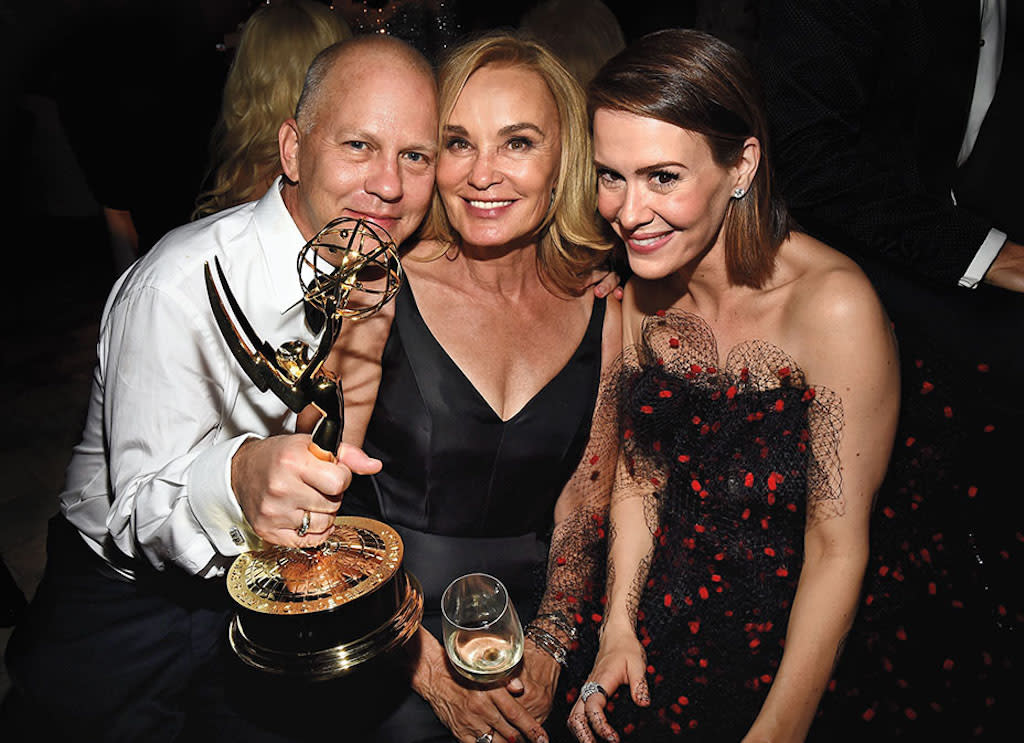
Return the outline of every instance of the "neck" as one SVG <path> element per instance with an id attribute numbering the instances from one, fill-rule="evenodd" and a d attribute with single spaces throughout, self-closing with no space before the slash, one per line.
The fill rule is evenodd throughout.
<path id="1" fill-rule="evenodd" d="M 314 228 L 306 223 L 302 217 L 298 201 L 299 197 L 298 190 L 298 185 L 284 178 L 281 187 L 281 195 L 286 208 L 291 216 L 304 240 L 309 241 L 319 230 L 319 228 Z"/>
<path id="2" fill-rule="evenodd" d="M 488 292 L 512 298 L 540 282 L 537 267 L 537 243 L 531 243 L 509 245 L 498 247 L 488 246 L 484 247 L 465 244 L 459 245 L 457 261 L 462 264 L 468 280 L 474 285 Z"/>

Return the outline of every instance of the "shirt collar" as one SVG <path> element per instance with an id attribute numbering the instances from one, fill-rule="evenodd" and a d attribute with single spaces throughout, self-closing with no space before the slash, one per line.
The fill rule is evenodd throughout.
<path id="1" fill-rule="evenodd" d="M 260 246 L 263 253 L 274 296 L 275 305 L 281 315 L 293 307 L 302 299 L 302 292 L 296 268 L 296 260 L 305 241 L 286 206 L 281 193 L 282 176 L 278 177 L 256 205 L 253 217 L 256 223 Z"/>

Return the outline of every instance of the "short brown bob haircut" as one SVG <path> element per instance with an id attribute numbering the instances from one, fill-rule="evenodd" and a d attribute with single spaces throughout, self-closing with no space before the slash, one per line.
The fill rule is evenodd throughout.
<path id="1" fill-rule="evenodd" d="M 470 38 L 451 51 L 442 64 L 439 74 L 439 152 L 443 157 L 445 128 L 464 86 L 474 72 L 486 66 L 521 67 L 536 73 L 545 81 L 558 111 L 561 149 L 558 176 L 548 213 L 536 231 L 539 274 L 543 281 L 568 294 L 579 295 L 589 281 L 590 272 L 606 261 L 612 243 L 602 231 L 596 208 L 596 175 L 593 163 L 593 150 L 584 92 L 571 73 L 541 44 L 515 32 L 502 30 L 489 32 Z M 459 238 L 448 219 L 443 203 L 436 191 L 421 234 L 424 239 L 436 240 L 446 246 L 458 246 Z"/>
<path id="2" fill-rule="evenodd" d="M 790 223 L 785 206 L 772 190 L 766 118 L 759 85 L 750 65 L 740 52 L 710 34 L 687 29 L 666 29 L 647 34 L 610 60 L 598 73 L 588 88 L 588 113 L 592 122 L 595 110 L 605 108 L 656 119 L 702 135 L 710 147 L 714 161 L 723 168 L 737 164 L 747 137 L 757 138 L 761 148 L 760 163 L 745 197 L 731 200 L 722 225 L 728 278 L 733 284 L 761 288 L 773 273 L 776 252 L 789 233 Z"/>

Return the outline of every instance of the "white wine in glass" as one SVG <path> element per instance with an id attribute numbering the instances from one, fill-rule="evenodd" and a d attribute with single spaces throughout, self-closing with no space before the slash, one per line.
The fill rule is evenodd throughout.
<path id="1" fill-rule="evenodd" d="M 476 682 L 486 684 L 500 682 L 509 677 L 519 664 L 523 653 L 523 629 L 505 586 L 497 578 L 483 573 L 473 573 L 458 578 L 449 585 L 442 598 L 444 645 L 453 667 L 463 676 Z"/>

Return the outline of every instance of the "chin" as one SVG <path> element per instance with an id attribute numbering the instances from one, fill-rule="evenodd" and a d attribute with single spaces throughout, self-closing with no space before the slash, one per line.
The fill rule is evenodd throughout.
<path id="1" fill-rule="evenodd" d="M 636 256 L 631 254 L 628 258 L 629 266 L 632 273 L 639 278 L 651 281 L 661 279 L 672 274 L 676 270 L 674 266 L 670 266 L 653 259 L 649 256 Z"/>

